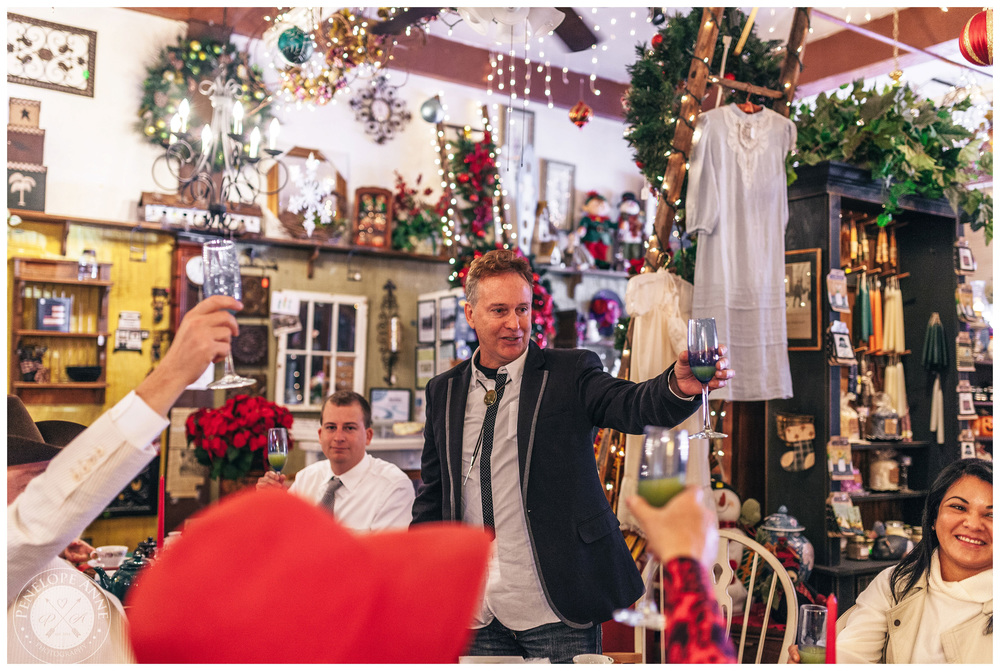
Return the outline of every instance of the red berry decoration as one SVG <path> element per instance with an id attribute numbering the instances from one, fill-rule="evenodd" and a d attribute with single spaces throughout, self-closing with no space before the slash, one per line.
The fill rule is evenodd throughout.
<path id="1" fill-rule="evenodd" d="M 644 167 L 644 163 L 641 161 L 636 161 L 635 163 L 638 168 L 641 169 Z"/>
<path id="2" fill-rule="evenodd" d="M 735 74 L 731 73 L 725 73 L 724 75 L 724 79 L 729 80 L 734 80 L 736 79 Z"/>

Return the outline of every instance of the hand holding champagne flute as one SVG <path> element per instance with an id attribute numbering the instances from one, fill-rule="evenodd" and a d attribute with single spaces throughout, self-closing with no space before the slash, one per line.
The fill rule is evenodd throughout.
<path id="1" fill-rule="evenodd" d="M 686 430 L 668 429 L 663 427 L 647 426 L 642 450 L 637 491 L 639 496 L 655 507 L 662 507 L 685 488 L 688 453 L 688 439 Z M 617 609 L 613 615 L 615 620 L 630 626 L 664 630 L 666 622 L 657 605 L 653 589 L 654 579 L 658 566 L 652 554 L 647 552 L 647 576 L 645 593 L 634 609 Z"/>
<path id="2" fill-rule="evenodd" d="M 284 467 L 286 462 L 288 450 L 288 438 L 287 429 L 279 427 L 268 429 L 267 442 L 267 456 L 270 467 L 276 472 L 280 474 Z"/>
<path id="3" fill-rule="evenodd" d="M 727 434 L 714 431 L 711 426 L 709 416 L 709 383 L 716 375 L 716 364 L 720 357 L 719 346 L 716 325 L 713 317 L 703 319 L 689 319 L 688 324 L 688 364 L 694 376 L 702 384 L 702 402 L 703 428 L 700 432 L 693 434 L 690 438 L 726 438 Z"/>
<path id="4" fill-rule="evenodd" d="M 203 286 L 204 296 L 226 295 L 241 301 L 242 283 L 235 245 L 232 240 L 219 239 L 207 242 L 203 246 L 204 281 Z M 225 358 L 225 371 L 223 377 L 209 384 L 209 389 L 225 389 L 252 386 L 257 380 L 241 376 L 235 373 L 232 357 L 230 349 Z"/>

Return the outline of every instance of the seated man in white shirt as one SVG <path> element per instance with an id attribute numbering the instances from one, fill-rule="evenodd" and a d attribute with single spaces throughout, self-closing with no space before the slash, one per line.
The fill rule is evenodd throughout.
<path id="1" fill-rule="evenodd" d="M 11 445 L 20 440 L 19 452 L 34 446 L 39 451 L 8 462 L 7 553 L 8 663 L 38 662 L 59 663 L 121 663 L 135 660 L 125 634 L 122 605 L 59 555 L 147 465 L 157 454 L 151 443 L 168 426 L 167 413 L 185 388 L 198 379 L 212 361 L 221 361 L 229 351 L 231 338 L 239 332 L 234 314 L 243 304 L 229 297 L 217 296 L 202 301 L 185 315 L 172 344 L 160 364 L 137 387 L 59 451 L 47 440 L 39 441 L 38 431 L 7 437 Z"/>
<path id="2" fill-rule="evenodd" d="M 370 405 L 364 397 L 354 392 L 341 390 L 329 396 L 322 407 L 319 441 L 326 459 L 310 465 L 298 472 L 290 488 L 286 483 L 286 475 L 270 471 L 258 480 L 257 488 L 288 487 L 289 491 L 330 510 L 343 526 L 360 531 L 409 527 L 415 494 L 412 481 L 395 465 L 367 454 L 366 449 L 373 436 Z"/>

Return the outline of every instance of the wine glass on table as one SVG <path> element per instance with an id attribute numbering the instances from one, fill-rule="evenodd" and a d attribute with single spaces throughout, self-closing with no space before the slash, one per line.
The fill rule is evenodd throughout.
<path id="1" fill-rule="evenodd" d="M 203 288 L 204 296 L 225 295 L 241 301 L 242 282 L 239 267 L 239 262 L 234 242 L 230 240 L 213 240 L 203 245 L 203 255 L 204 277 Z M 231 352 L 225 358 L 225 368 L 223 377 L 207 385 L 211 389 L 226 389 L 252 386 L 256 380 L 238 375 L 234 370 Z"/>
<path id="2" fill-rule="evenodd" d="M 276 473 L 281 473 L 286 462 L 288 450 L 288 436 L 286 428 L 269 428 L 267 436 L 267 458 L 270 466 Z"/>
<path id="3" fill-rule="evenodd" d="M 710 423 L 709 397 L 709 383 L 716 373 L 716 363 L 720 357 L 716 324 L 714 318 L 690 319 L 688 323 L 688 362 L 693 374 L 702 385 L 702 401 L 703 429 L 699 432 L 691 435 L 690 438 L 725 438 L 728 434 L 717 432 L 713 430 Z"/>
<path id="4" fill-rule="evenodd" d="M 673 497 L 683 491 L 686 483 L 686 470 L 688 458 L 688 436 L 686 430 L 647 426 L 645 430 L 641 456 L 637 493 L 651 505 L 657 507 L 665 506 Z M 653 588 L 658 565 L 652 554 L 647 552 L 647 575 L 644 594 L 633 609 L 619 609 L 613 612 L 614 619 L 629 626 L 663 630 L 666 623 L 664 615 L 660 613 Z"/>

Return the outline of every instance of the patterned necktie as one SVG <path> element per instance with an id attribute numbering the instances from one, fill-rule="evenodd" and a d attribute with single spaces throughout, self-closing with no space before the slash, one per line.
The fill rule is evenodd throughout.
<path id="1" fill-rule="evenodd" d="M 491 455 L 493 444 L 494 428 L 498 410 L 507 379 L 506 373 L 498 373 L 495 380 L 495 388 L 496 394 L 494 402 L 488 406 L 484 420 L 480 464 L 480 474 L 483 517 L 484 526 L 492 532 L 494 528 L 494 519 L 491 480 Z"/>
<path id="2" fill-rule="evenodd" d="M 343 482 L 338 477 L 334 476 L 328 481 L 326 489 L 319 505 L 329 510 L 331 514 L 334 512 L 334 507 L 335 495 L 338 489 L 343 486 Z"/>

